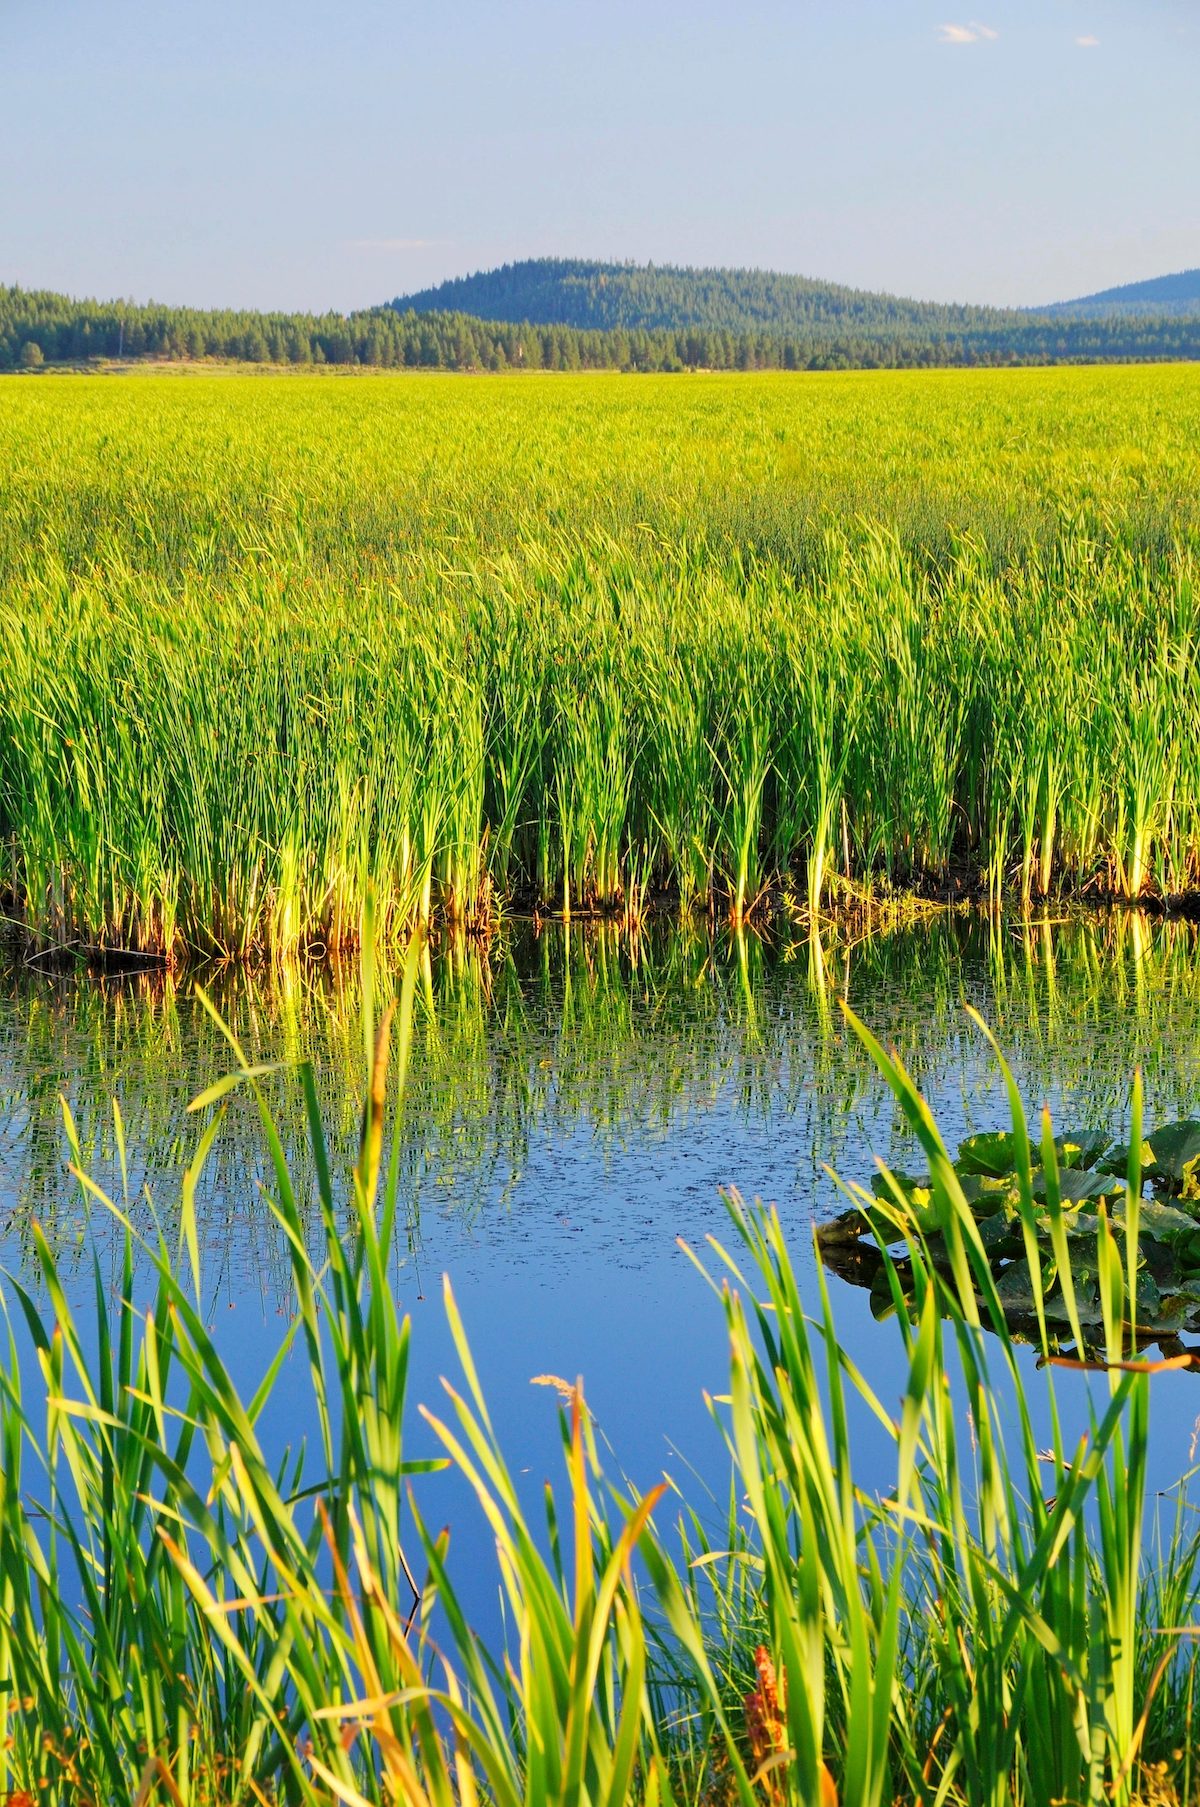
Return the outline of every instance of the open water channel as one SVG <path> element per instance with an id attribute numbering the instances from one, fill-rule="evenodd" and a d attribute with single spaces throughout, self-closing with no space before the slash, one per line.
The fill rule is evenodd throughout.
<path id="1" fill-rule="evenodd" d="M 777 1201 L 815 1305 L 811 1222 L 842 1204 L 825 1167 L 869 1184 L 876 1154 L 910 1169 L 918 1161 L 892 1098 L 841 1016 L 841 996 L 903 1057 L 931 1103 L 947 1142 L 1009 1122 L 996 1064 L 963 1008 L 970 1002 L 998 1032 L 1028 1106 L 1049 1103 L 1058 1127 L 1122 1130 L 1134 1065 L 1144 1067 L 1148 1124 L 1190 1113 L 1200 1097 L 1200 936 L 1192 925 L 1121 914 L 1016 921 L 953 915 L 850 945 L 654 928 L 632 940 L 606 928 L 514 925 L 487 945 L 434 948 L 424 975 L 402 1126 L 403 1237 L 393 1285 L 413 1319 L 412 1396 L 434 1402 L 456 1364 L 442 1312 L 441 1275 L 450 1275 L 509 1462 L 533 1482 L 557 1469 L 554 1394 L 530 1384 L 535 1375 L 584 1376 L 588 1400 L 624 1474 L 645 1487 L 667 1469 L 694 1499 L 707 1483 L 721 1499 L 728 1469 L 702 1398 L 726 1383 L 722 1312 L 678 1244 L 728 1236 L 722 1186 Z M 85 1317 L 97 1245 L 105 1284 L 119 1286 L 119 1242 L 102 1210 L 85 1226 L 79 1186 L 69 1173 L 60 1099 L 67 1099 L 93 1177 L 116 1193 L 122 1186 L 111 1100 L 121 1105 L 134 1221 L 174 1226 L 182 1172 L 205 1121 L 187 1106 L 232 1060 L 190 981 L 153 974 L 101 981 L 9 968 L 0 991 L 0 1254 L 9 1273 L 37 1287 L 30 1226 L 41 1223 Z M 363 1063 L 357 972 L 298 967 L 278 975 L 200 975 L 252 1058 L 281 1064 L 264 1085 L 299 1174 L 305 1131 L 295 1062 L 313 1060 L 336 1162 L 348 1172 L 357 1142 Z M 268 1176 L 261 1127 L 250 1099 L 234 1094 L 198 1194 L 207 1313 L 247 1394 L 270 1362 L 291 1310 L 286 1257 L 262 1192 Z M 900 1342 L 895 1323 L 875 1320 L 865 1291 L 831 1281 L 840 1338 L 884 1399 L 898 1393 Z M 1166 1489 L 1191 1465 L 1200 1380 L 1184 1373 L 1155 1381 L 1152 1480 Z M 295 1349 L 276 1401 L 280 1439 L 305 1435 L 306 1366 Z M 429 1434 L 415 1417 L 410 1454 L 432 1453 Z"/>

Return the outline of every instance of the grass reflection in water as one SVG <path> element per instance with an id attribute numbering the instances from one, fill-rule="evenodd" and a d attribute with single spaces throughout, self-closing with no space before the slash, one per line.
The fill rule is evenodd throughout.
<path id="1" fill-rule="evenodd" d="M 904 1168 L 912 1135 L 871 1064 L 844 1028 L 837 1000 L 843 996 L 900 1052 L 918 1084 L 970 1132 L 1003 1121 L 1004 1103 L 963 1010 L 964 1001 L 984 1010 L 1011 1056 L 1022 1094 L 1114 1137 L 1124 1127 L 1129 1071 L 1141 1064 L 1153 1121 L 1188 1114 L 1200 1085 L 1200 942 L 1193 924 L 1117 912 L 1030 921 L 954 915 L 858 941 L 766 940 L 669 927 L 630 936 L 603 925 L 535 930 L 519 922 L 486 944 L 448 939 L 428 950 L 421 966 L 400 1173 L 407 1248 L 418 1251 L 431 1217 L 466 1225 L 515 1207 L 534 1151 L 553 1144 L 568 1164 L 581 1136 L 589 1157 L 611 1162 L 643 1147 L 669 1156 L 697 1123 L 725 1111 L 731 1130 L 785 1131 L 797 1153 L 790 1204 L 824 1203 L 820 1170 L 869 1148 Z M 67 1263 L 80 1233 L 78 1190 L 65 1171 L 60 1093 L 69 1104 L 86 1162 L 101 1177 L 118 1171 L 111 1098 L 120 1099 L 134 1198 L 178 1173 L 194 1135 L 188 1100 L 223 1069 L 227 1052 L 188 979 L 159 974 L 99 982 L 10 970 L 0 1004 L 0 1199 L 9 1236 L 26 1247 L 34 1218 Z M 361 1046 L 358 980 L 352 968 L 329 964 L 198 975 L 252 1058 L 289 1065 L 311 1059 L 334 1151 L 345 1159 L 357 1141 L 362 1099 L 344 1083 Z M 267 1290 L 288 1285 L 274 1228 L 253 1183 L 263 1173 L 256 1118 L 237 1100 L 196 1202 L 209 1261 L 238 1287 L 252 1274 Z M 292 1087 L 280 1086 L 275 1101 L 281 1135 L 311 1219 L 306 1126 Z M 760 1176 L 737 1169 L 728 1174 L 753 1189 Z"/>

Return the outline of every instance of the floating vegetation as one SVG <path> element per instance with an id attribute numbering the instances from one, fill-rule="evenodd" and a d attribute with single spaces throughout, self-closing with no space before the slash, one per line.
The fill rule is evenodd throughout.
<path id="1" fill-rule="evenodd" d="M 818 1246 L 827 1264 L 844 1277 L 870 1287 L 877 1315 L 886 1316 L 897 1306 L 891 1279 L 905 1264 L 882 1260 L 881 1249 L 902 1250 L 914 1235 L 935 1267 L 951 1269 L 964 1221 L 994 1280 L 994 1296 L 1012 1327 L 1047 1324 L 1084 1354 L 1105 1325 L 1101 1244 L 1115 1233 L 1137 1238 L 1136 1284 L 1129 1295 L 1129 1322 L 1140 1343 L 1159 1343 L 1177 1355 L 1181 1333 L 1200 1332 L 1200 1118 L 1165 1124 L 1136 1145 L 1113 1142 L 1105 1132 L 1081 1131 L 1031 1143 L 1017 1130 L 975 1134 L 962 1141 L 938 1188 L 931 1173 L 918 1177 L 883 1166 L 873 1182 L 872 1195 L 818 1228 Z M 959 1210 L 948 1221 L 945 1199 L 951 1189 Z"/>

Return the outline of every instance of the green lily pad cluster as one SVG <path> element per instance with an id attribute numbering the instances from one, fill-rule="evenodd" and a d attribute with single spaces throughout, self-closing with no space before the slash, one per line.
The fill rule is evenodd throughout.
<path id="1" fill-rule="evenodd" d="M 1163 1126 L 1141 1143 L 1136 1312 L 1139 1326 L 1159 1337 L 1200 1329 L 1200 1120 L 1189 1119 Z M 1066 1325 L 1068 1312 L 1050 1233 L 1052 1209 L 1061 1215 L 1080 1326 L 1099 1326 L 1102 1316 L 1097 1271 L 1101 1212 L 1118 1231 L 1126 1226 L 1130 1148 L 1090 1131 L 1055 1139 L 1055 1173 L 1035 1166 L 1031 1179 L 1044 1314 L 1049 1322 Z M 1017 1321 L 1035 1315 L 1037 1304 L 1022 1223 L 1017 1140 L 1010 1132 L 975 1134 L 961 1144 L 953 1166 L 992 1267 L 997 1291 L 1007 1314 Z M 874 1262 L 862 1258 L 861 1238 L 870 1230 L 881 1244 L 893 1246 L 901 1241 L 895 1216 L 896 1189 L 936 1263 L 945 1252 L 941 1213 L 930 1179 L 895 1171 L 877 1176 L 872 1189 L 881 1207 L 849 1210 L 820 1227 L 817 1237 L 827 1263 L 845 1276 L 872 1286 L 881 1309 L 890 1308 L 891 1293 Z"/>

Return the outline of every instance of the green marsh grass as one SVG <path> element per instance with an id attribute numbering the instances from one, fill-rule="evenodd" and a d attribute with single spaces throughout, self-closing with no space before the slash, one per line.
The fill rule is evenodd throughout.
<path id="1" fill-rule="evenodd" d="M 8 912 L 38 944 L 186 958 L 357 946 L 368 892 L 393 939 L 434 918 L 479 929 L 513 907 L 638 918 L 656 897 L 742 921 L 788 876 L 817 916 L 872 880 L 954 895 L 956 885 L 1027 904 L 1050 893 L 1162 898 L 1195 889 L 1200 872 L 1195 371 L 1139 370 L 720 378 L 306 379 L 4 379 L 0 438 L 0 819 Z"/>
<path id="2" fill-rule="evenodd" d="M 456 1545 L 429 1523 L 406 1397 L 409 1335 L 391 1294 L 405 1076 L 414 1054 L 422 955 L 412 944 L 395 1005 L 377 1012 L 372 962 L 365 964 L 364 1117 L 348 1169 L 331 1154 L 310 1068 L 273 1076 L 230 1043 L 231 1075 L 197 1099 L 198 1127 L 170 1235 L 135 1235 L 124 1190 L 104 1197 L 88 1178 L 70 1118 L 76 1175 L 92 1210 L 114 1218 L 123 1235 L 123 1282 L 111 1295 L 97 1268 L 94 1314 L 72 1306 L 48 1241 L 37 1239 L 38 1286 L 4 1282 L 10 1341 L 0 1372 L 0 1794 L 55 1803 L 556 1803 L 693 1802 L 1035 1804 L 1194 1798 L 1184 1752 L 1193 1740 L 1198 1541 L 1185 1504 L 1155 1543 L 1143 1505 L 1152 1374 L 1129 1365 L 1139 1174 L 1131 1172 L 1127 1232 L 1100 1235 L 1104 1369 L 1085 1396 L 1080 1375 L 1030 1367 L 1010 1338 L 975 1226 L 929 1110 L 902 1064 L 851 1023 L 925 1150 L 953 1276 L 940 1278 L 896 1192 L 895 1236 L 907 1248 L 916 1305 L 895 1314 L 896 1367 L 884 1392 L 843 1351 L 824 1281 L 804 1294 L 776 1212 L 730 1198 L 730 1245 L 699 1254 L 729 1346 L 729 1392 L 711 1408 L 731 1461 L 728 1521 L 692 1511 L 670 1482 L 609 1480 L 581 1388 L 562 1382 L 564 1479 L 537 1517 L 505 1461 L 451 1291 L 445 1302 L 461 1372 L 423 1424 L 482 1512 L 488 1535 L 468 1561 L 493 1563 L 508 1626 L 503 1647 L 485 1644 L 465 1615 Z M 270 1170 L 271 1206 L 293 1278 L 295 1316 L 250 1395 L 236 1385 L 205 1323 L 194 1198 L 238 1090 L 254 1099 Z M 280 1084 L 294 1085 L 317 1179 L 321 1232 L 314 1249 L 270 1098 Z M 290 1347 L 307 1369 L 307 1442 L 270 1455 L 274 1393 Z M 1009 1080 L 1026 1214 L 1032 1161 L 1054 1162 L 1050 1125 L 1031 1133 Z M 401 1090 L 390 1107 L 383 1079 L 390 1058 Z"/>

